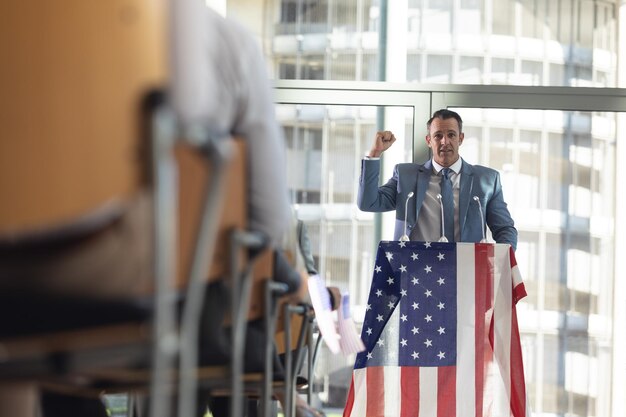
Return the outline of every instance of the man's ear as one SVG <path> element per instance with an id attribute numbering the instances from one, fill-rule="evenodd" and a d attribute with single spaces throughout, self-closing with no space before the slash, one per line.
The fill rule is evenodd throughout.
<path id="1" fill-rule="evenodd" d="M 464 137 L 464 133 L 460 133 L 459 136 L 459 146 L 463 143 Z"/>
<path id="2" fill-rule="evenodd" d="M 429 135 L 426 135 L 425 138 L 426 143 L 428 147 L 432 147 L 431 144 L 431 139 Z"/>

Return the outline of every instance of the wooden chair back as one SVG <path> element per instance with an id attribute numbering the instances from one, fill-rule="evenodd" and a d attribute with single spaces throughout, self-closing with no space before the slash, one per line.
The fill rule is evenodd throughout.
<path id="1" fill-rule="evenodd" d="M 98 1 L 64 0 L 63 4 L 34 0 L 0 1 L 0 92 L 0 125 L 3 129 L 0 150 L 0 233 L 17 233 L 66 223 L 99 207 L 112 200 L 123 200 L 134 194 L 145 182 L 143 175 L 140 111 L 141 100 L 149 89 L 164 85 L 167 76 L 165 0 Z"/>
<path id="2" fill-rule="evenodd" d="M 180 289 L 185 288 L 195 243 L 196 231 L 200 219 L 205 187 L 209 180 L 210 168 L 198 153 L 186 146 L 178 146 L 175 152 L 179 171 L 179 187 L 178 258 L 179 262 L 177 270 L 176 287 Z M 227 169 L 225 190 L 221 205 L 221 218 L 215 250 L 207 281 L 212 282 L 225 277 L 231 272 L 229 262 L 231 232 L 236 229 L 246 230 L 248 216 L 247 197 L 248 187 L 246 163 L 247 154 L 246 141 L 242 138 L 233 138 L 235 151 L 234 156 Z M 255 265 L 253 276 L 253 283 L 249 319 L 261 317 L 263 313 L 263 282 L 272 276 L 272 255 L 270 251 L 264 251 Z M 248 254 L 241 252 L 237 254 L 244 265 Z"/>

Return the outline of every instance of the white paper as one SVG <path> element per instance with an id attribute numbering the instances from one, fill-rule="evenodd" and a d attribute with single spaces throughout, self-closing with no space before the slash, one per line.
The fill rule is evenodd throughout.
<path id="1" fill-rule="evenodd" d="M 332 353 L 336 354 L 340 352 L 339 335 L 336 328 L 332 313 L 330 298 L 325 283 L 319 275 L 309 276 L 308 283 L 309 295 L 314 309 L 318 328 L 324 341 Z"/>

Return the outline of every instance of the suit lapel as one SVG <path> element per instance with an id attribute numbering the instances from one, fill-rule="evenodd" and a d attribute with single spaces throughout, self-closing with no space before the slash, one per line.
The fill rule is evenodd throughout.
<path id="1" fill-rule="evenodd" d="M 418 165 L 417 178 L 415 189 L 416 197 L 416 209 L 414 215 L 414 224 L 416 224 L 417 220 L 418 213 L 424 201 L 426 193 L 428 189 L 432 170 L 432 164 L 430 160 L 422 165 Z"/>
<path id="2" fill-rule="evenodd" d="M 459 196 L 459 218 L 460 234 L 462 238 L 462 232 L 463 232 L 470 202 L 472 198 L 472 194 L 474 175 L 472 166 L 463 160 L 462 163 Z"/>

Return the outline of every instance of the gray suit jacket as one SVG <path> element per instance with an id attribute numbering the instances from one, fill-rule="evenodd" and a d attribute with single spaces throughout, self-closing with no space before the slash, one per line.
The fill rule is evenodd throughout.
<path id="1" fill-rule="evenodd" d="M 429 159 L 425 164 L 403 163 L 395 166 L 392 178 L 385 184 L 379 187 L 380 160 L 363 159 L 362 164 L 357 203 L 361 211 L 378 212 L 396 210 L 396 221 L 393 239 L 399 239 L 404 233 L 405 203 L 408 195 L 412 190 L 415 194 L 408 204 L 407 225 L 408 236 L 415 226 L 427 191 L 432 170 L 432 163 Z M 479 242 L 482 238 L 482 232 L 485 226 L 481 221 L 478 204 L 473 199 L 474 195 L 478 197 L 483 208 L 485 221 L 497 243 L 509 243 L 515 250 L 517 243 L 517 232 L 503 196 L 499 173 L 491 168 L 478 165 L 472 165 L 462 161 L 459 196 L 459 218 L 461 242 Z"/>

